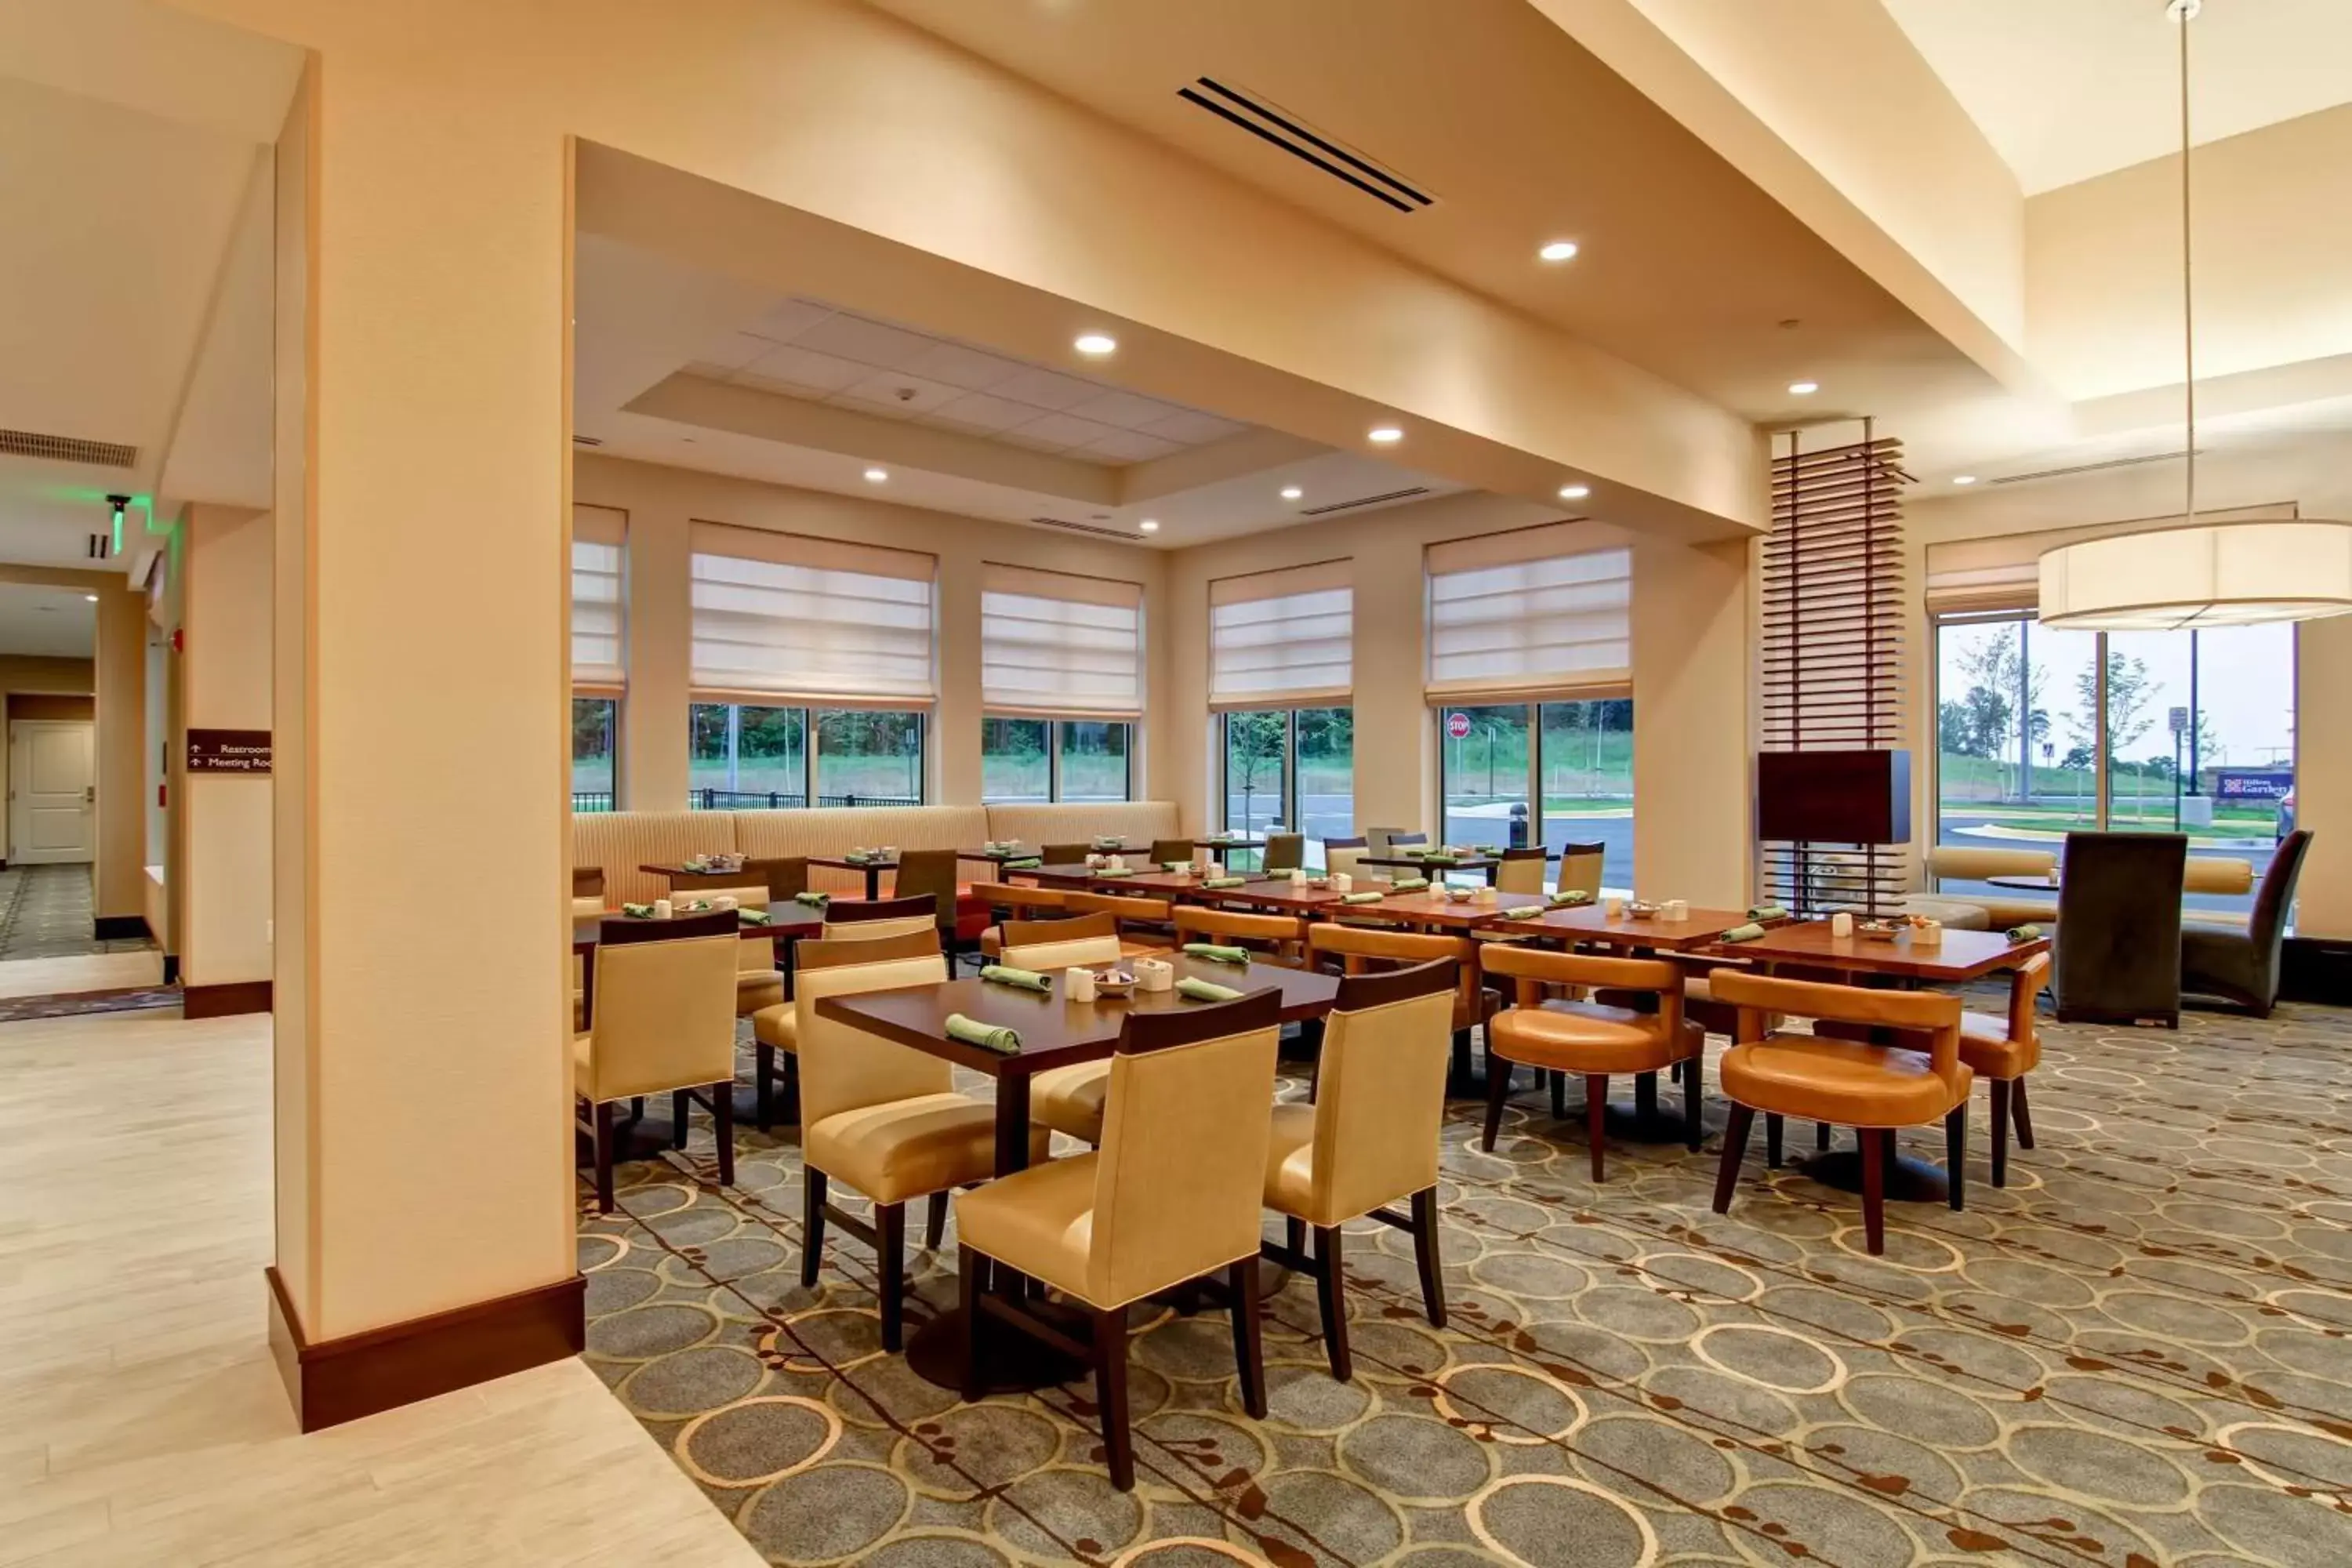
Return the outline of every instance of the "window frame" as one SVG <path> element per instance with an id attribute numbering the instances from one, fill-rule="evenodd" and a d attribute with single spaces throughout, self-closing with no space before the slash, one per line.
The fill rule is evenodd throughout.
<path id="1" fill-rule="evenodd" d="M 929 708 L 819 708 L 793 703 L 748 702 L 733 699 L 689 699 L 689 809 L 762 809 L 740 805 L 721 805 L 701 804 L 715 794 L 765 795 L 775 803 L 785 792 L 761 792 L 692 785 L 692 709 L 707 707 L 728 710 L 729 752 L 740 767 L 740 710 L 747 707 L 799 713 L 803 741 L 798 805 L 772 805 L 766 809 L 810 809 L 825 804 L 816 791 L 823 746 L 821 720 L 827 715 L 856 710 L 908 714 L 917 723 L 916 775 L 920 788 L 912 804 L 895 796 L 857 803 L 883 808 L 929 805 L 929 763 L 933 715 Z M 843 795 L 843 801 L 856 800 L 856 796 Z"/>
<path id="2" fill-rule="evenodd" d="M 573 712 L 572 722 L 576 737 L 577 706 L 583 702 L 608 704 L 611 711 L 607 731 L 610 751 L 611 788 L 607 791 L 581 790 L 575 787 L 569 791 L 572 813 L 618 812 L 624 809 L 624 742 L 626 710 L 625 693 L 596 690 L 583 692 L 575 689 L 570 693 Z M 602 794 L 609 803 L 602 806 L 581 805 L 583 798 L 592 799 Z M 576 771 L 579 759 L 575 750 L 570 766 Z"/>
<path id="3" fill-rule="evenodd" d="M 1530 844 L 1547 844 L 1544 782 L 1544 710 L 1549 707 L 1617 701 L 1636 702 L 1631 691 L 1612 690 L 1598 692 L 1564 692 L 1499 702 L 1444 699 L 1428 705 L 1435 739 L 1437 817 L 1433 833 L 1441 842 L 1445 838 L 1448 805 L 1445 713 L 1457 709 L 1517 709 L 1522 712 L 1527 740 L 1524 791 L 1528 807 Z M 1626 732 L 1630 739 L 1639 723 L 1638 705 Z M 1638 801 L 1633 802 L 1631 819 L 1638 835 Z M 1629 774 L 1629 801 L 1633 800 Z"/>
<path id="4" fill-rule="evenodd" d="M 1092 717 L 1048 717 L 1035 714 L 988 711 L 982 713 L 983 735 L 987 722 L 1032 723 L 1045 725 L 1047 771 L 1047 793 L 1044 802 L 1030 796 L 991 795 L 985 788 L 987 750 L 982 742 L 982 804 L 1024 805 L 1066 804 L 1062 752 L 1065 727 L 1074 724 L 1098 724 L 1119 727 L 1127 731 L 1127 745 L 1122 754 L 1123 771 L 1122 793 L 1115 802 L 1090 796 L 1079 804 L 1127 804 L 1135 800 L 1135 765 L 1139 722 L 1133 719 Z"/>

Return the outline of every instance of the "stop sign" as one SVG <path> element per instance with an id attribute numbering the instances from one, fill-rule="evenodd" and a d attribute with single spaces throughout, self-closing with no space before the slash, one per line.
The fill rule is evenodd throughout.
<path id="1" fill-rule="evenodd" d="M 1446 732 L 1452 738 L 1457 740 L 1465 739 L 1471 732 L 1471 720 L 1465 711 L 1454 710 L 1448 714 L 1446 721 Z"/>

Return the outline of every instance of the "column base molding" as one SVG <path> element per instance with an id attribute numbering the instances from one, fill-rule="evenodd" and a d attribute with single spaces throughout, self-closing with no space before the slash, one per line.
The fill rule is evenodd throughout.
<path id="1" fill-rule="evenodd" d="M 275 1266 L 264 1269 L 268 1282 L 270 1345 L 304 1433 L 311 1432 L 580 1353 L 585 1348 L 584 1278 L 577 1274 L 552 1284 L 411 1321 L 316 1343 L 307 1342 Z"/>
<path id="2" fill-rule="evenodd" d="M 183 989 L 183 1016 L 190 1020 L 236 1015 L 270 1012 L 273 1005 L 273 982 L 267 980 L 211 984 L 187 984 Z"/>

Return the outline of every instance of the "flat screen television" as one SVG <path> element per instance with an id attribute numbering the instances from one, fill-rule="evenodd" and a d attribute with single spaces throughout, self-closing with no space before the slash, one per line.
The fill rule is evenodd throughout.
<path id="1" fill-rule="evenodd" d="M 1756 835 L 1762 840 L 1864 845 L 1907 844 L 1911 837 L 1911 785 L 1907 749 L 1760 752 L 1758 757 Z"/>

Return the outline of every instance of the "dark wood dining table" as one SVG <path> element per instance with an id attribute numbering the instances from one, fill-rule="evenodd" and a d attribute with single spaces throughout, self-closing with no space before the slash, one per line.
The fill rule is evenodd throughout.
<path id="1" fill-rule="evenodd" d="M 1684 921 L 1667 921 L 1653 917 L 1609 916 L 1600 900 L 1588 904 L 1549 910 L 1536 919 L 1522 921 L 1497 920 L 1488 928 L 1517 937 L 1548 938 L 1633 951 L 1687 952 L 1714 944 L 1723 933 L 1750 922 L 1743 910 L 1692 908 Z"/>
<path id="2" fill-rule="evenodd" d="M 1030 868 L 1008 868 L 1003 873 L 1003 880 L 1027 882 L 1043 887 L 1083 889 L 1091 886 L 1097 879 L 1098 868 L 1081 862 L 1061 862 Z"/>
<path id="3" fill-rule="evenodd" d="M 836 857 L 809 857 L 807 864 L 813 867 L 823 867 L 863 873 L 865 880 L 864 897 L 870 901 L 880 897 L 880 878 L 886 872 L 896 872 L 898 862 L 896 857 L 851 859 L 845 855 Z"/>
<path id="4" fill-rule="evenodd" d="M 1030 1088 L 1035 1073 L 1111 1057 L 1129 1013 L 1174 1010 L 1201 1005 L 1171 990 L 1083 1003 L 1066 1000 L 1057 973 L 1045 993 L 971 978 L 893 990 L 832 995 L 816 1002 L 819 1016 L 984 1074 L 995 1083 L 994 1172 L 1002 1178 L 1029 1165 Z M 1337 1000 L 1338 975 L 1271 964 L 1233 965 L 1172 952 L 1165 955 L 1178 979 L 1199 978 L 1246 994 L 1271 986 L 1280 989 L 1282 1020 L 1298 1023 L 1325 1016 Z M 983 1318 L 982 1339 L 990 1362 L 988 1386 L 1001 1390 L 1043 1387 L 1076 1374 L 1076 1366 L 1009 1330 L 1001 1334 Z M 963 1333 L 960 1310 L 936 1314 L 908 1340 L 908 1365 L 928 1380 L 949 1389 L 961 1386 Z M 951 1038 L 945 1030 L 950 1014 L 1017 1031 L 1019 1049 L 1003 1054 Z"/>
<path id="5" fill-rule="evenodd" d="M 1227 837 L 1200 837 L 1192 841 L 1195 847 L 1207 849 L 1219 865 L 1225 865 L 1227 851 L 1260 851 L 1267 846 L 1265 838 L 1242 836 Z"/>
<path id="6" fill-rule="evenodd" d="M 1944 929 L 1939 945 L 1923 948 L 1908 933 L 1889 941 L 1856 935 L 1837 937 L 1827 920 L 1780 925 L 1748 942 L 1711 944 L 1706 951 L 1715 955 L 1768 964 L 1785 963 L 1856 974 L 1885 976 L 1921 985 L 1958 985 L 2017 965 L 2051 947 L 2047 935 L 2013 942 L 2003 932 Z"/>
<path id="7" fill-rule="evenodd" d="M 1368 856 L 1359 858 L 1359 866 L 1397 869 L 1409 869 L 1435 874 L 1432 879 L 1440 879 L 1444 874 L 1456 871 L 1481 873 L 1488 886 L 1493 884 L 1499 868 L 1505 863 L 1499 855 L 1467 854 L 1432 862 L 1431 858 L 1397 853 L 1377 857 Z M 1558 859 L 1557 855 L 1549 855 L 1548 860 Z"/>

